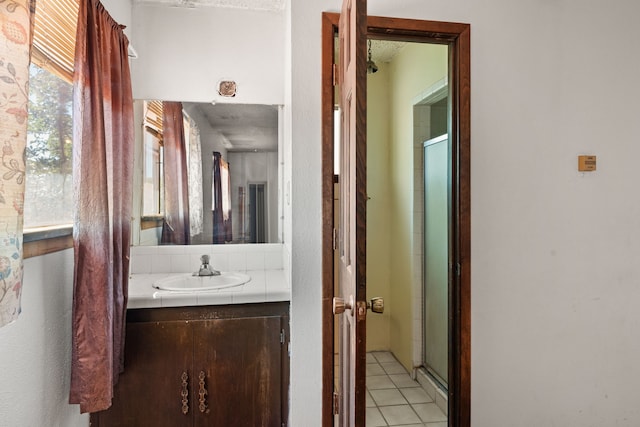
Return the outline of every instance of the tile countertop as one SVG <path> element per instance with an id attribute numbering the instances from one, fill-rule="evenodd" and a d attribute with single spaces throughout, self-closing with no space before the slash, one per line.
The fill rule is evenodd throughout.
<path id="1" fill-rule="evenodd" d="M 152 308 L 203 305 L 213 305 L 236 304 L 285 301 L 290 301 L 291 290 L 283 270 L 248 270 L 243 272 L 251 276 L 251 281 L 241 286 L 208 291 L 182 292 L 163 291 L 153 288 L 152 285 L 155 281 L 172 275 L 171 273 L 153 274 L 131 274 L 129 282 L 129 290 L 128 309 L 143 308 Z"/>

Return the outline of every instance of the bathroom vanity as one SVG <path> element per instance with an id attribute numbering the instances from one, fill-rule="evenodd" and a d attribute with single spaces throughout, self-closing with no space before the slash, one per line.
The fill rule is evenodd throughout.
<path id="1" fill-rule="evenodd" d="M 240 286 L 204 292 L 173 292 L 154 289 L 153 284 L 175 273 L 144 272 L 131 275 L 129 287 L 125 351 L 125 371 L 119 378 L 112 406 L 108 410 L 91 414 L 91 425 L 99 427 L 152 427 L 209 426 L 240 427 L 251 426 L 280 427 L 287 425 L 289 378 L 289 310 L 290 288 L 284 270 L 267 265 L 260 270 L 243 269 L 252 280 Z"/>
<path id="2" fill-rule="evenodd" d="M 127 334 L 125 352 L 126 368 L 118 383 L 112 406 L 109 410 L 93 414 L 91 425 L 100 427 L 133 426 L 175 427 L 182 426 L 268 426 L 279 427 L 286 425 L 289 376 L 288 342 L 289 330 L 289 304 L 285 302 L 233 305 L 158 308 L 129 310 L 127 317 Z"/>

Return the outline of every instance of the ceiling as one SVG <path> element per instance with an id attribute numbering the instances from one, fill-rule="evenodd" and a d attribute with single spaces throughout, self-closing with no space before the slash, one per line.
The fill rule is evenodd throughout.
<path id="1" fill-rule="evenodd" d="M 407 45 L 407 42 L 384 40 L 379 40 L 371 39 L 371 56 L 374 62 L 387 63 L 391 62 L 396 55 Z M 339 56 L 339 38 L 336 36 L 334 40 L 334 49 L 336 56 Z"/>
<path id="2" fill-rule="evenodd" d="M 251 10 L 280 11 L 284 10 L 285 0 L 134 0 L 134 4 L 152 4 L 167 5 L 173 7 L 183 7 L 187 8 L 206 7 L 218 7 Z"/>
<path id="3" fill-rule="evenodd" d="M 278 143 L 278 107 L 273 105 L 206 103 L 194 103 L 184 102 L 183 109 L 196 121 L 202 117 L 212 129 L 220 133 L 223 137 L 225 147 L 229 151 L 277 151 Z M 201 138 L 204 143 L 205 138 Z"/>
<path id="4" fill-rule="evenodd" d="M 392 61 L 395 56 L 406 46 L 406 42 L 393 41 L 385 40 L 371 40 L 371 46 L 372 58 L 375 62 L 379 62 L 388 63 Z"/>

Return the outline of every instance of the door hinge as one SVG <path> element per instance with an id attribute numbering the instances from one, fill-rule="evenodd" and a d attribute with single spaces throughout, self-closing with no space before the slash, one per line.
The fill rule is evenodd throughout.
<path id="1" fill-rule="evenodd" d="M 335 415 L 337 415 L 341 412 L 339 411 L 340 405 L 340 397 L 338 392 L 334 392 L 333 395 L 333 414 Z"/>
<path id="2" fill-rule="evenodd" d="M 455 267 L 455 271 L 457 276 L 461 276 L 461 272 L 462 268 L 460 263 L 456 263 Z"/>
<path id="3" fill-rule="evenodd" d="M 332 80 L 333 86 L 337 86 L 338 82 L 337 81 L 337 66 L 334 62 L 334 64 L 332 64 Z"/>
<path id="4" fill-rule="evenodd" d="M 335 228 L 333 230 L 333 235 L 332 240 L 333 238 L 332 246 L 334 251 L 337 250 L 338 230 Z"/>
<path id="5" fill-rule="evenodd" d="M 280 340 L 281 344 L 284 344 L 286 339 L 286 334 L 284 329 L 281 329 L 280 336 Z"/>

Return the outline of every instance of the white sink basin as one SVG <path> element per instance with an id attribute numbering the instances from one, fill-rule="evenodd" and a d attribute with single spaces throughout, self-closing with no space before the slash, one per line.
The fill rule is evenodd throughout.
<path id="1" fill-rule="evenodd" d="M 237 272 L 222 272 L 217 276 L 193 276 L 192 273 L 182 273 L 173 275 L 156 281 L 153 285 L 154 288 L 169 291 L 179 291 L 183 292 L 194 291 L 202 291 L 213 290 L 238 286 L 248 282 L 252 279 L 249 275 Z"/>

